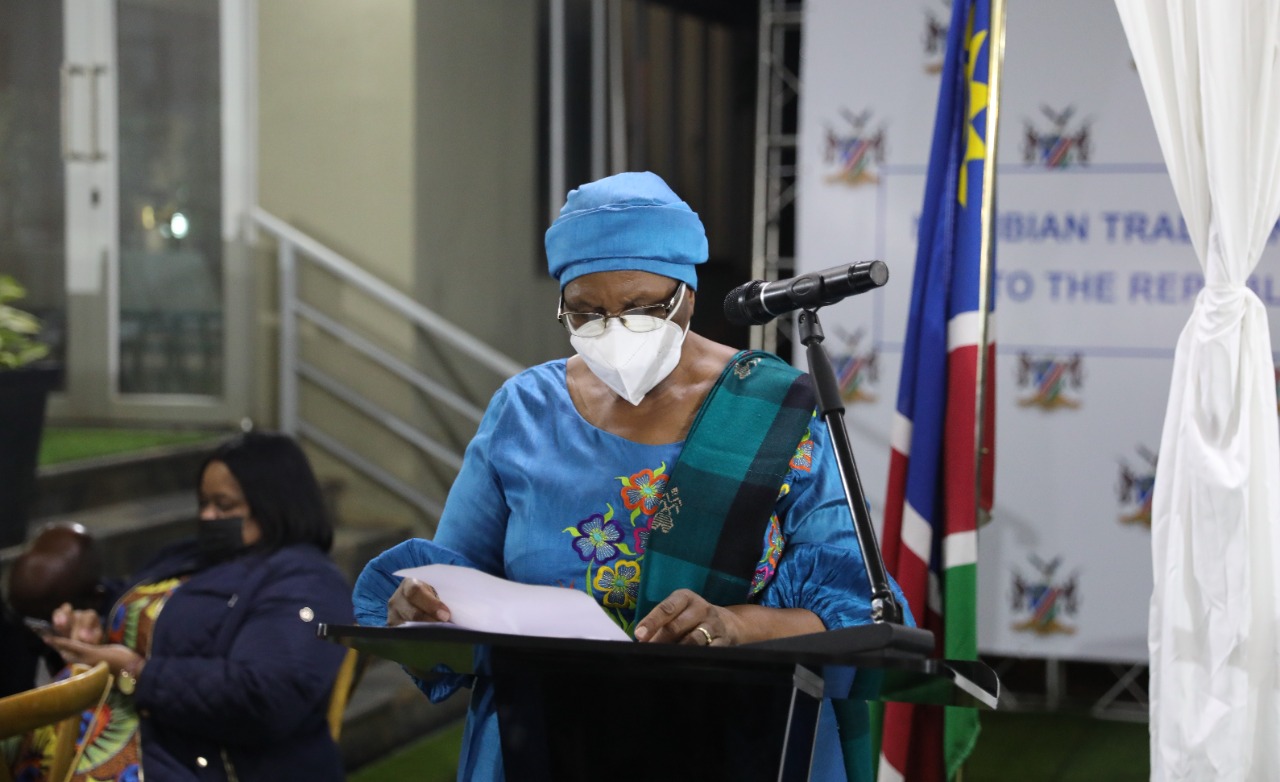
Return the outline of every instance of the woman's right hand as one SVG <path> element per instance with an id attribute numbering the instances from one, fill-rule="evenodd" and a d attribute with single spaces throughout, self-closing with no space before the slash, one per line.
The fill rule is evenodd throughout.
<path id="1" fill-rule="evenodd" d="M 53 635 L 89 644 L 103 644 L 104 634 L 102 618 L 96 611 L 83 609 L 74 609 L 70 603 L 64 603 L 53 612 L 51 619 Z"/>
<path id="2" fill-rule="evenodd" d="M 423 622 L 449 621 L 450 613 L 447 607 L 439 598 L 434 588 L 429 584 L 410 578 L 404 578 L 388 601 L 387 608 L 387 626 L 393 626 L 412 621 Z"/>

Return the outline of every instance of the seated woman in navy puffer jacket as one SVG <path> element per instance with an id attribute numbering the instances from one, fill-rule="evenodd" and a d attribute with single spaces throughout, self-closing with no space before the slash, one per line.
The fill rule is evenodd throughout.
<path id="1" fill-rule="evenodd" d="M 196 537 L 164 552 L 115 603 L 104 624 L 96 614 L 63 606 L 53 614 L 54 636 L 47 639 L 69 663 L 107 661 L 117 678 L 105 724 L 99 724 L 76 770 L 78 779 L 138 780 L 141 769 L 148 780 L 342 780 L 342 763 L 326 724 L 326 704 L 345 649 L 316 638 L 317 622 L 351 623 L 350 588 L 327 555 L 333 536 L 314 473 L 298 445 L 286 435 L 250 432 L 221 445 L 206 461 L 199 476 L 199 520 Z"/>

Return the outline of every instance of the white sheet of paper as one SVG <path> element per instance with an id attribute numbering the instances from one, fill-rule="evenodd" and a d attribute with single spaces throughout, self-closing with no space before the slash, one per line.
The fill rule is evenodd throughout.
<path id="1" fill-rule="evenodd" d="M 577 589 L 523 584 L 495 577 L 470 568 L 439 564 L 398 570 L 393 575 L 413 578 L 431 585 L 451 612 L 451 623 L 461 628 L 479 631 L 531 636 L 619 641 L 630 641 L 629 636 L 613 622 L 592 598 Z"/>

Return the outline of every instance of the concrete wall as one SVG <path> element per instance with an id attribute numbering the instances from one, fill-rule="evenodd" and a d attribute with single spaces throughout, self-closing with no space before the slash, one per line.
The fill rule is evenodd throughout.
<path id="1" fill-rule="evenodd" d="M 414 286 L 420 300 L 522 363 L 531 364 L 570 351 L 562 330 L 554 318 L 559 288 L 547 275 L 542 240 L 547 221 L 538 209 L 537 161 L 544 155 L 539 147 L 537 3 L 514 0 L 470 0 L 466 2 L 427 2 L 417 18 L 417 243 L 419 276 Z"/>
<path id="2" fill-rule="evenodd" d="M 272 0 L 259 4 L 259 200 L 262 205 L 391 282 L 406 287 L 413 285 L 415 195 L 413 153 L 415 131 L 414 2 L 405 0 Z"/>
<path id="3" fill-rule="evenodd" d="M 263 206 L 522 364 L 532 364 L 569 351 L 553 313 L 559 289 L 546 276 L 541 237 L 546 224 L 538 209 L 537 4 L 511 0 L 415 3 L 407 0 L 276 0 L 259 4 L 259 201 Z M 502 379 L 406 323 L 404 319 L 320 273 L 303 277 L 304 298 L 483 408 Z M 475 427 L 312 328 L 300 329 L 304 357 L 432 437 L 461 451 Z M 454 472 L 304 382 L 300 402 L 303 414 L 415 488 L 442 499 Z M 418 522 L 420 532 L 431 532 L 421 515 L 318 450 L 311 451 L 321 476 L 345 486 L 338 505 L 346 523 Z M 270 258 L 259 260 L 260 345 L 274 346 L 278 326 Z M 259 417 L 274 420 L 274 347 L 260 350 L 258 379 Z"/>

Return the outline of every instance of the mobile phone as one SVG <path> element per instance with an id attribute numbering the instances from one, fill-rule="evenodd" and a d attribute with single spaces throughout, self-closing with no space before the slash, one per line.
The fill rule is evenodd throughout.
<path id="1" fill-rule="evenodd" d="M 51 623 L 46 620 L 27 617 L 23 617 L 23 622 L 29 629 L 41 636 L 50 635 L 53 633 L 53 628 Z"/>

